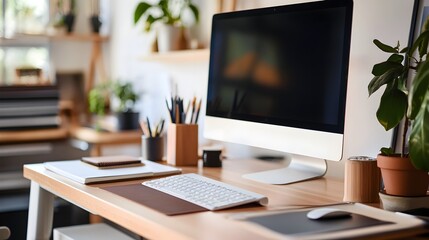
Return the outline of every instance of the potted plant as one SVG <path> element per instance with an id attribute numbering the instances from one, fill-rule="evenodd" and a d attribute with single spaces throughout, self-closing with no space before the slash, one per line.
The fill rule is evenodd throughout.
<path id="1" fill-rule="evenodd" d="M 185 24 L 182 17 L 188 12 L 192 14 L 197 23 L 199 20 L 199 11 L 196 5 L 193 4 L 191 0 L 160 0 L 158 3 L 154 4 L 144 1 L 140 2 L 137 6 L 134 13 L 134 23 L 137 24 L 142 19 L 144 19 L 145 25 L 145 31 L 149 32 L 152 28 L 152 25 L 157 22 L 162 22 L 158 29 L 157 39 L 158 49 L 160 52 L 164 52 L 172 50 L 181 50 L 186 48 L 187 42 L 184 31 Z"/>
<path id="2" fill-rule="evenodd" d="M 377 158 L 377 165 L 381 168 L 386 194 L 398 196 L 425 196 L 428 189 L 429 175 L 428 177 L 429 165 L 429 124 L 429 64 L 428 55 L 429 31 L 425 28 L 410 47 L 401 48 L 399 42 L 393 47 L 374 39 L 374 44 L 381 50 L 389 54 L 388 60 L 374 65 L 372 72 L 374 76 L 368 86 L 369 96 L 385 85 L 386 87 L 380 101 L 379 107 L 376 114 L 378 120 L 386 131 L 402 124 L 403 132 L 401 139 L 401 147 L 400 152 L 394 152 L 392 148 L 383 148 Z M 411 124 L 411 130 L 407 127 Z"/>
<path id="3" fill-rule="evenodd" d="M 96 118 L 94 121 L 96 130 L 99 131 L 102 129 L 101 124 L 101 120 L 105 115 L 109 107 L 110 91 L 109 83 L 104 83 L 97 85 L 95 88 L 91 89 L 88 95 L 89 112 L 95 114 Z"/>
<path id="4" fill-rule="evenodd" d="M 117 125 L 117 130 L 126 130 L 139 129 L 139 113 L 134 111 L 134 106 L 139 97 L 139 95 L 134 91 L 131 83 L 120 82 L 116 82 L 112 83 L 111 82 L 107 83 L 103 83 L 98 85 L 89 92 L 88 100 L 89 106 L 89 111 L 97 116 L 95 123 L 96 130 L 101 130 L 101 120 L 105 115 L 110 106 L 110 97 L 112 96 L 118 100 L 118 107 L 115 108 L 115 115 L 117 119 L 118 124 Z"/>
<path id="5" fill-rule="evenodd" d="M 124 130 L 139 129 L 139 113 L 134 111 L 135 104 L 139 97 L 137 93 L 133 89 L 132 83 L 120 82 L 116 82 L 112 84 L 113 95 L 119 100 L 119 105 L 116 111 L 116 115 L 118 120 L 118 130 Z"/>

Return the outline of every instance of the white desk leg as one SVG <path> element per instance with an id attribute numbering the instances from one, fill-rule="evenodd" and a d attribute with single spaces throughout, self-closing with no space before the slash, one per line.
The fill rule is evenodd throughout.
<path id="1" fill-rule="evenodd" d="M 31 185 L 30 193 L 29 210 L 28 218 L 27 235 L 27 240 L 48 240 L 50 237 L 52 229 L 53 215 L 53 211 L 54 195 L 44 189 L 38 184 L 32 180 Z"/>

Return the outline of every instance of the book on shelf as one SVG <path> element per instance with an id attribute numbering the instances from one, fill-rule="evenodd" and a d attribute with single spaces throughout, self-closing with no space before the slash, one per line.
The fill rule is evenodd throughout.
<path id="1" fill-rule="evenodd" d="M 33 85 L 31 86 L 26 85 L 22 86 L 0 86 L 0 99 L 32 99 L 37 98 L 35 99 L 48 98 L 55 98 L 59 99 L 59 90 L 57 86 L 53 85 Z"/>
<path id="2" fill-rule="evenodd" d="M 36 85 L 26 86 L 0 86 L 0 130 L 8 130 L 38 128 L 47 128 L 58 127 L 61 122 L 59 115 L 60 110 L 59 105 L 59 90 L 57 86 L 51 85 Z"/>
<path id="3" fill-rule="evenodd" d="M 64 161 L 53 161 L 44 163 L 45 168 L 51 171 L 70 179 L 83 184 L 129 179 L 176 174 L 181 172 L 181 170 L 177 168 L 157 163 L 152 161 L 144 160 L 140 161 L 144 164 L 137 166 L 116 168 L 110 168 L 104 169 L 85 163 L 80 160 L 68 160 Z"/>
<path id="4" fill-rule="evenodd" d="M 1 103 L 0 106 L 0 118 L 13 117 L 32 117 L 36 115 L 48 116 L 51 115 L 58 115 L 59 113 L 59 108 L 58 104 L 54 105 L 44 105 L 36 106 L 38 105 L 33 106 L 27 105 L 19 105 L 15 107 L 1 107 Z"/>
<path id="5" fill-rule="evenodd" d="M 38 127 L 36 128 L 45 127 L 57 127 L 60 125 L 61 121 L 60 117 L 56 115 L 51 115 L 53 116 L 39 116 L 23 117 L 1 118 L 0 119 L 0 129 L 14 129 L 25 128 Z"/>

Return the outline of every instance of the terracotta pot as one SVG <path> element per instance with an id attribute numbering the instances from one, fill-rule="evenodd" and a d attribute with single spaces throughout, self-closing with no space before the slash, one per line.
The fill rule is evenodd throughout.
<path id="1" fill-rule="evenodd" d="M 416 169 L 412 164 L 409 158 L 404 158 L 397 156 L 389 156 L 377 155 L 377 165 L 381 170 L 381 171 L 386 193 L 390 195 L 401 196 L 425 196 L 427 193 L 429 181 L 429 177 L 428 172 Z"/>

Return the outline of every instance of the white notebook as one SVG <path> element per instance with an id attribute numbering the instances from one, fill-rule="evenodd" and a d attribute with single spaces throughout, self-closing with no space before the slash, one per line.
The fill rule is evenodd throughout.
<path id="1" fill-rule="evenodd" d="M 140 166 L 106 169 L 101 169 L 78 160 L 68 160 L 66 161 L 53 161 L 44 163 L 45 168 L 49 170 L 83 184 L 98 182 L 145 177 L 166 175 L 180 173 L 180 169 L 173 167 L 146 160 L 141 160 L 144 165 Z"/>

